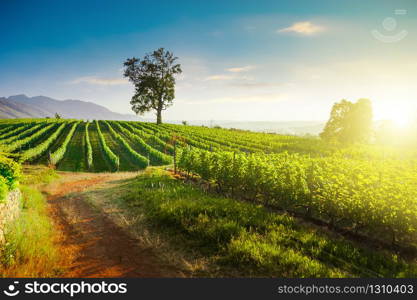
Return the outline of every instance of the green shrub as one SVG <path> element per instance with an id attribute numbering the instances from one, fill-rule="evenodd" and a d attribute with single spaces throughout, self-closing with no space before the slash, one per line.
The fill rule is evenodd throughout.
<path id="1" fill-rule="evenodd" d="M 56 165 L 64 156 L 67 149 L 67 146 L 71 139 L 79 123 L 77 122 L 75 122 L 72 126 L 64 141 L 61 145 L 56 151 L 51 154 L 51 163 L 54 165 Z"/>
<path id="2" fill-rule="evenodd" d="M 85 128 L 85 141 L 86 145 L 87 161 L 88 169 L 91 169 L 93 165 L 93 152 L 88 129 L 90 123 L 88 122 L 87 121 Z"/>
<path id="3" fill-rule="evenodd" d="M 61 123 L 61 125 L 50 135 L 49 135 L 47 139 L 43 141 L 39 144 L 34 147 L 27 150 L 23 152 L 20 158 L 21 163 L 22 162 L 29 161 L 43 154 L 52 144 L 59 136 L 61 132 L 62 132 L 66 125 L 66 123 Z"/>
<path id="4" fill-rule="evenodd" d="M 96 126 L 100 142 L 101 145 L 107 159 L 111 164 L 113 169 L 113 171 L 117 171 L 119 168 L 120 164 L 119 157 L 116 155 L 114 153 L 107 144 L 105 139 L 101 131 L 99 124 L 97 120 L 94 121 Z"/>
<path id="5" fill-rule="evenodd" d="M 161 152 L 153 148 L 146 143 L 145 142 L 142 138 L 123 127 L 117 122 L 111 122 L 112 126 L 113 125 L 120 131 L 124 134 L 139 147 L 142 153 L 148 155 L 152 165 L 160 165 L 171 164 L 172 162 L 172 157 Z"/>
<path id="6" fill-rule="evenodd" d="M 0 156 L 0 175 L 6 179 L 6 182 L 9 190 L 10 190 L 14 189 L 17 185 L 21 176 L 21 168 L 20 164 L 19 164 L 13 160 L 5 157 L 4 156 Z"/>
<path id="7" fill-rule="evenodd" d="M 8 187 L 7 182 L 5 178 L 0 176 L 0 203 L 2 203 L 5 199 L 8 193 Z"/>
<path id="8" fill-rule="evenodd" d="M 149 163 L 148 159 L 135 151 L 121 135 L 115 131 L 114 130 L 110 125 L 110 124 L 105 121 L 103 121 L 107 126 L 113 138 L 121 143 L 124 148 L 129 156 L 133 159 L 138 166 L 143 169 L 147 167 Z"/>

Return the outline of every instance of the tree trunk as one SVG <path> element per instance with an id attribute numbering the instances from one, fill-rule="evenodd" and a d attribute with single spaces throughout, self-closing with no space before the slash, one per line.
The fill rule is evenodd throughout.
<path id="1" fill-rule="evenodd" d="M 162 112 L 163 111 L 158 109 L 157 112 L 157 124 L 162 124 L 162 114 L 161 114 Z"/>

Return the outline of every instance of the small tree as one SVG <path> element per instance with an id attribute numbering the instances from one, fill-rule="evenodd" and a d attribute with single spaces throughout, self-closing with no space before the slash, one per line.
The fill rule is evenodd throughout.
<path id="1" fill-rule="evenodd" d="M 367 99 L 360 99 L 355 103 L 345 100 L 342 101 L 333 105 L 330 117 L 323 131 L 320 135 L 320 137 L 328 141 L 334 141 L 343 143 L 368 142 L 371 136 L 372 130 L 372 107 L 371 102 Z"/>
<path id="2" fill-rule="evenodd" d="M 185 126 L 189 125 L 188 124 L 188 122 L 184 120 L 183 119 L 182 124 Z"/>
<path id="3" fill-rule="evenodd" d="M 157 124 L 162 124 L 162 111 L 171 106 L 175 96 L 175 75 L 182 73 L 180 64 L 175 63 L 178 58 L 169 51 L 165 51 L 163 47 L 150 53 L 145 55 L 143 59 L 139 59 L 134 57 L 127 59 L 124 63 L 124 76 L 128 78 L 135 85 L 135 93 L 130 102 L 133 111 L 137 114 L 142 114 L 155 109 L 157 118 Z"/>
<path id="4" fill-rule="evenodd" d="M 55 119 L 61 119 L 62 118 L 60 114 L 56 113 L 55 114 Z"/>

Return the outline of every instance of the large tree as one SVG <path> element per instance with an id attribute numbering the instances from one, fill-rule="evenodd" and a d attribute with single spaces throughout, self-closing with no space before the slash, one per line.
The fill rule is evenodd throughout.
<path id="1" fill-rule="evenodd" d="M 182 72 L 181 65 L 176 63 L 177 57 L 174 56 L 172 52 L 168 51 L 163 48 L 159 48 L 151 53 L 145 55 L 143 59 L 133 57 L 128 59 L 124 63 L 124 76 L 128 78 L 135 85 L 135 93 L 130 102 L 132 106 L 132 110 L 137 114 L 142 114 L 152 110 L 156 111 L 157 120 L 157 124 L 162 124 L 162 111 L 172 105 L 175 95 L 175 76 Z"/>
<path id="2" fill-rule="evenodd" d="M 340 103 L 335 103 L 332 109 L 330 117 L 323 131 L 320 135 L 324 140 L 333 141 L 344 143 L 353 143 L 357 142 L 361 143 L 368 142 L 371 136 L 372 130 L 372 106 L 370 100 L 366 99 L 360 99 L 355 103 L 343 99 Z"/>

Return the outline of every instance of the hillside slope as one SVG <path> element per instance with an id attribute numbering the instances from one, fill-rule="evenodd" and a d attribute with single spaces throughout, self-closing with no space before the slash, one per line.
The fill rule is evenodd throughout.
<path id="1" fill-rule="evenodd" d="M 86 119 L 92 119 L 121 120 L 136 120 L 140 119 L 135 115 L 115 113 L 104 107 L 90 102 L 75 100 L 64 100 L 62 101 L 43 96 L 29 97 L 25 95 L 17 95 L 6 98 L 0 96 L 0 118 L 4 119 L 13 118 L 36 118 L 53 117 L 57 113 L 65 118 Z"/>

